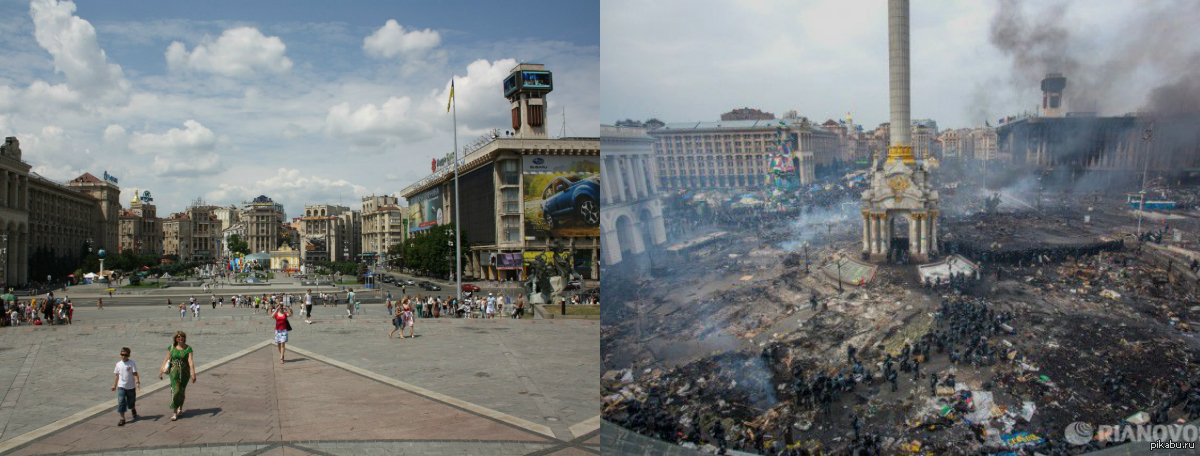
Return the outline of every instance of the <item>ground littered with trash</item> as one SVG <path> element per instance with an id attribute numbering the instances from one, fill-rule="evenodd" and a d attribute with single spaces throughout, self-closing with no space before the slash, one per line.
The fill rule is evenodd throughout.
<path id="1" fill-rule="evenodd" d="M 1070 423 L 1115 424 L 1140 421 L 1163 423 L 1200 419 L 1200 341 L 1196 333 L 1200 312 L 1195 275 L 1183 260 L 1120 233 L 1131 221 L 1124 210 L 1089 211 L 1092 224 L 1072 234 L 1069 210 L 1019 212 L 946 214 L 940 228 L 970 255 L 990 252 L 978 276 L 962 277 L 940 287 L 921 283 L 912 264 L 882 264 L 869 284 L 838 284 L 818 269 L 836 252 L 856 253 L 862 238 L 854 222 L 832 228 L 798 223 L 805 215 L 765 216 L 739 234 L 691 251 L 680 259 L 655 261 L 640 275 L 607 270 L 602 351 L 606 371 L 602 379 L 605 420 L 665 441 L 714 452 L 725 449 L 764 454 L 844 454 L 875 451 L 888 454 L 1078 454 L 1108 445 L 1095 442 L 1077 447 L 1063 440 Z M 786 240 L 805 230 L 807 254 Z M 1062 197 L 1058 203 L 1075 207 L 1086 196 Z M 1087 196 L 1097 201 L 1117 201 L 1115 196 Z M 970 236 L 953 235 L 967 230 L 983 230 Z M 733 221 L 716 228 L 734 232 Z"/>

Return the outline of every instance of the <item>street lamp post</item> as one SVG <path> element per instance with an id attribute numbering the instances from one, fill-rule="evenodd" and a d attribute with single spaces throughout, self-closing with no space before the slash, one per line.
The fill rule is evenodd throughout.
<path id="1" fill-rule="evenodd" d="M 1145 209 L 1146 185 L 1146 180 L 1148 172 L 1148 166 L 1154 123 L 1152 119 L 1143 135 L 1143 140 L 1146 145 L 1143 160 L 1144 163 L 1141 189 L 1140 194 L 1140 200 L 1137 225 L 1137 233 L 1140 241 L 1142 233 L 1142 219 Z"/>
<path id="2" fill-rule="evenodd" d="M 8 285 L 8 254 L 7 250 L 8 240 L 8 234 L 0 234 L 0 279 L 2 279 L 7 287 Z"/>
<path id="3" fill-rule="evenodd" d="M 809 243 L 807 241 L 803 244 L 805 253 L 805 267 L 806 275 L 810 273 L 809 247 Z"/>
<path id="4" fill-rule="evenodd" d="M 842 263 L 841 258 L 836 258 L 835 261 L 836 262 L 838 279 L 837 281 L 839 294 L 843 292 L 842 277 L 840 271 L 841 271 Z"/>

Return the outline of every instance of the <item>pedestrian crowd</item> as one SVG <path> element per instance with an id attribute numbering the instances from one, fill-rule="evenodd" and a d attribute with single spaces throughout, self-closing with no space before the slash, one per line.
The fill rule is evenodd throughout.
<path id="1" fill-rule="evenodd" d="M 44 297 L 31 299 L 27 302 L 14 299 L 2 299 L 0 303 L 0 326 L 45 325 L 58 325 L 71 324 L 73 319 L 74 304 L 68 297 L 60 298 L 54 297 L 53 293 L 49 292 Z"/>

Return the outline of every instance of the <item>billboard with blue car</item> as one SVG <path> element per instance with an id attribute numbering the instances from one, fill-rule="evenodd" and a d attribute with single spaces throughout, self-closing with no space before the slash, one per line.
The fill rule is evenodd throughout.
<path id="1" fill-rule="evenodd" d="M 599 157 L 572 156 L 528 155 L 523 157 L 524 213 L 526 236 L 583 237 L 599 237 L 600 189 Z"/>

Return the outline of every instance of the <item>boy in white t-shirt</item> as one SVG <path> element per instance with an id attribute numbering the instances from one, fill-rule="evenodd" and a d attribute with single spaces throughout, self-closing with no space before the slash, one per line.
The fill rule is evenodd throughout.
<path id="1" fill-rule="evenodd" d="M 130 359 L 131 350 L 127 347 L 123 347 L 120 352 L 121 360 L 117 362 L 114 371 L 114 384 L 111 390 L 117 392 L 118 402 L 117 410 L 121 417 L 118 426 L 122 426 L 126 423 L 125 413 L 126 407 L 131 411 L 133 420 L 137 420 L 138 416 L 135 405 L 136 391 L 140 389 L 140 381 L 135 362 Z"/>

